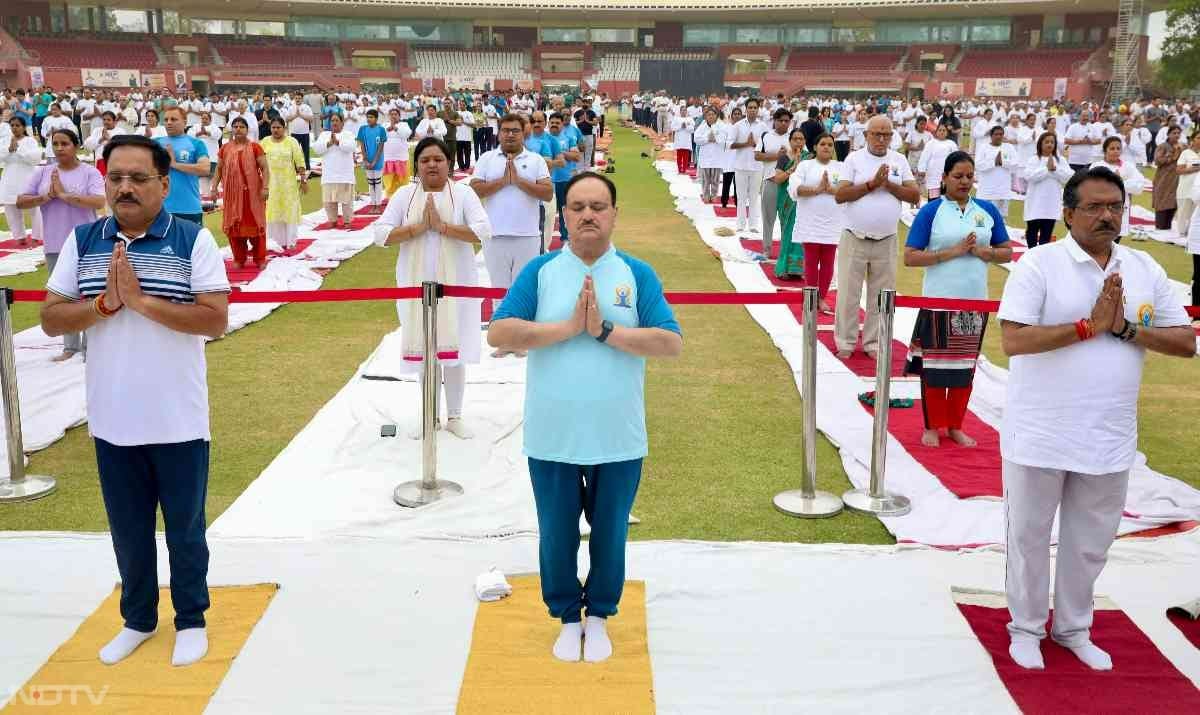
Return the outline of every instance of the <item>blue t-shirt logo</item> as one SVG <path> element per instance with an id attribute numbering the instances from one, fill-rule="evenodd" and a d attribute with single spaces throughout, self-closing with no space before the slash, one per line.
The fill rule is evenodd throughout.
<path id="1" fill-rule="evenodd" d="M 627 285 L 622 284 L 616 287 L 615 292 L 616 300 L 613 306 L 625 308 L 632 308 L 632 306 L 629 302 L 631 295 L 631 288 Z"/>

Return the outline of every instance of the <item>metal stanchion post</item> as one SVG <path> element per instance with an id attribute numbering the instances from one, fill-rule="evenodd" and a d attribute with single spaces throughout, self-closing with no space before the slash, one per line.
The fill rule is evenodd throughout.
<path id="1" fill-rule="evenodd" d="M 0 503 L 9 503 L 33 500 L 49 495 L 56 489 L 56 481 L 51 477 L 25 474 L 22 430 L 18 395 L 17 376 L 10 307 L 13 301 L 13 290 L 4 287 L 0 292 L 0 385 L 5 411 L 7 448 L 10 473 L 9 481 L 0 481 Z"/>
<path id="2" fill-rule="evenodd" d="M 395 502 L 402 506 L 416 508 L 444 499 L 460 496 L 464 493 L 462 486 L 456 483 L 437 479 L 436 429 L 441 371 L 437 358 L 437 308 L 440 286 L 433 282 L 422 282 L 422 293 L 424 336 L 424 368 L 422 372 L 422 479 L 402 483 L 395 488 L 393 496 Z"/>
<path id="3" fill-rule="evenodd" d="M 782 492 L 776 495 L 773 500 L 775 507 L 785 514 L 805 518 L 819 518 L 833 516 L 841 512 L 843 505 L 842 500 L 833 494 L 816 490 L 816 377 L 818 291 L 817 287 L 807 287 L 803 289 L 804 301 L 804 329 L 802 388 L 804 470 L 800 489 Z"/>
<path id="4" fill-rule="evenodd" d="M 890 377 L 892 357 L 892 341 L 895 307 L 895 290 L 888 289 L 881 291 L 879 298 L 880 322 L 879 348 L 877 353 L 875 407 L 869 489 L 859 489 L 847 491 L 842 498 L 848 508 L 881 516 L 901 516 L 912 511 L 909 498 L 885 491 L 885 471 L 890 393 Z"/>

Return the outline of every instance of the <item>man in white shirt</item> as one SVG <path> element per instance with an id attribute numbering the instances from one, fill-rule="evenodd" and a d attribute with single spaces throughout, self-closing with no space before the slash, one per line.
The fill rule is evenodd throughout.
<path id="1" fill-rule="evenodd" d="M 778 193 L 773 179 L 779 159 L 787 155 L 790 131 L 793 116 L 789 110 L 781 107 L 772 114 L 772 129 L 763 134 L 755 151 L 755 158 L 761 162 L 762 168 L 761 194 L 762 220 L 762 252 L 765 259 L 770 259 L 772 250 L 777 214 L 777 199 Z"/>
<path id="2" fill-rule="evenodd" d="M 858 312 L 864 281 L 867 287 L 866 311 L 867 318 L 862 330 L 862 342 L 865 353 L 873 359 L 878 348 L 880 324 L 878 298 L 881 290 L 895 288 L 897 253 L 897 230 L 902 202 L 916 204 L 919 199 L 919 191 L 912 171 L 905 157 L 888 149 L 893 136 L 892 122 L 884 116 L 875 116 L 868 121 L 866 129 L 866 148 L 852 152 L 846 159 L 835 197 L 838 204 L 846 204 L 846 227 L 841 234 L 837 256 L 838 272 L 835 336 L 838 357 L 846 359 L 854 354 L 859 336 Z"/>
<path id="3" fill-rule="evenodd" d="M 481 199 L 492 226 L 492 237 L 482 245 L 491 287 L 508 288 L 527 263 L 540 254 L 542 245 L 542 232 L 539 226 L 540 204 L 552 200 L 554 192 L 548 165 L 542 155 L 526 149 L 524 139 L 525 122 L 521 116 L 509 113 L 500 122 L 500 147 L 480 155 L 468 184 Z M 508 353 L 498 351 L 493 355 L 500 357 Z"/>
<path id="4" fill-rule="evenodd" d="M 293 97 L 293 102 L 281 116 L 288 123 L 289 133 L 300 145 L 305 157 L 306 169 L 311 170 L 310 143 L 312 128 L 315 116 L 310 106 L 304 101 L 300 92 L 296 92 Z"/>
<path id="5" fill-rule="evenodd" d="M 1019 168 L 1015 146 L 1004 141 L 1005 129 L 998 125 L 992 127 L 987 143 L 981 144 L 976 150 L 976 173 L 978 181 L 977 197 L 992 202 L 1003 217 L 1007 217 L 1010 197 L 1012 193 L 1012 176 Z"/>
<path id="6" fill-rule="evenodd" d="M 1197 341 L 1179 299 L 1163 269 L 1146 253 L 1114 244 L 1121 226 L 1126 194 L 1120 178 L 1106 167 L 1092 167 L 1074 175 L 1064 187 L 1063 216 L 1072 233 L 1064 240 L 1040 246 L 1017 263 L 1006 284 L 999 312 L 1003 350 L 1011 357 L 1001 442 L 1007 537 L 1006 591 L 1009 611 L 1010 656 L 1023 668 L 1044 669 L 1040 647 L 1049 613 L 1050 569 L 1049 550 L 1055 513 L 1059 512 L 1052 637 L 1094 670 L 1112 669 L 1112 657 L 1091 642 L 1094 587 L 1118 528 L 1125 505 L 1130 470 L 1137 458 L 1137 404 L 1146 350 L 1181 357 L 1194 357 Z"/>
<path id="7" fill-rule="evenodd" d="M 171 664 L 184 667 L 202 659 L 209 649 L 204 615 L 210 604 L 207 582 L 209 551 L 205 538 L 205 510 L 211 442 L 204 338 L 219 338 L 227 328 L 229 286 L 221 254 L 211 233 L 198 224 L 173 218 L 164 208 L 171 159 L 164 147 L 137 135 L 116 137 L 107 149 L 107 200 L 113 216 L 76 227 L 68 237 L 47 285 L 48 293 L 41 311 L 42 328 L 50 337 L 86 329 L 88 340 L 86 380 L 89 431 L 94 441 L 100 484 L 122 586 L 120 604 L 124 627 L 98 654 L 107 665 L 119 663 L 153 635 L 158 625 L 159 594 L 154 524 L 160 505 L 167 534 L 176 635 Z"/>
<path id="8" fill-rule="evenodd" d="M 738 206 L 737 230 L 758 233 L 760 228 L 761 193 L 763 178 L 763 170 L 762 161 L 756 157 L 756 149 L 762 136 L 769 130 L 768 125 L 759 119 L 759 99 L 753 98 L 746 102 L 746 116 L 734 125 L 729 146 L 734 152 L 734 162 L 735 182 Z"/>
<path id="9" fill-rule="evenodd" d="M 1092 122 L 1092 113 L 1086 110 L 1081 113 L 1079 122 L 1071 125 L 1065 132 L 1065 143 L 1069 148 L 1068 159 L 1071 167 L 1077 172 L 1087 168 L 1094 162 L 1102 159 L 1100 147 L 1104 137 L 1102 124 Z"/>

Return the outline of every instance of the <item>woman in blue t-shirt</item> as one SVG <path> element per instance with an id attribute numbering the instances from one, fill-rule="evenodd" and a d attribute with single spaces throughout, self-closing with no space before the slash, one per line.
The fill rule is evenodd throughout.
<path id="1" fill-rule="evenodd" d="M 955 151 L 946 158 L 940 196 L 926 204 L 918 213 L 909 232 L 904 254 L 905 265 L 925 268 L 922 294 L 927 297 L 967 299 L 987 299 L 987 263 L 1008 263 L 1012 258 L 1012 249 L 1003 216 L 991 202 L 970 197 L 975 178 L 974 159 L 964 151 Z M 921 308 L 915 325 L 905 373 L 920 375 L 925 429 L 920 442 L 927 447 L 938 447 L 942 429 L 953 442 L 969 448 L 977 443 L 962 430 L 988 313 L 970 310 L 937 310 Z"/>

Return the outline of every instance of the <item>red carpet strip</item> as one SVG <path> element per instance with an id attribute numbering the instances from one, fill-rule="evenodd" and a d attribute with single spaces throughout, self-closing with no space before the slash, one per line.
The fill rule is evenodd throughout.
<path id="1" fill-rule="evenodd" d="M 958 603 L 958 608 L 992 659 L 1001 680 L 1025 715 L 1052 715 L 1118 713 L 1200 713 L 1200 690 L 1169 661 L 1152 642 L 1122 611 L 1096 609 L 1092 640 L 1113 656 L 1114 670 L 1105 672 L 1091 670 L 1066 649 L 1047 638 L 1041 643 L 1046 669 L 1042 671 L 1024 669 L 1014 663 L 1008 653 L 1009 637 L 1005 627 L 1010 618 L 1007 608 L 996 608 Z"/>
<path id="2" fill-rule="evenodd" d="M 8 239 L 0 242 L 0 249 L 12 251 L 19 250 L 27 250 L 43 246 L 42 241 L 28 239 L 29 233 L 25 241 L 20 241 L 17 239 Z"/>
<path id="3" fill-rule="evenodd" d="M 250 282 L 259 275 L 265 266 L 261 267 L 254 264 L 252 259 L 248 260 L 246 264 L 240 269 L 235 268 L 232 259 L 226 259 L 225 264 L 226 270 L 229 281 L 232 285 L 243 285 Z M 314 241 L 314 239 L 300 239 L 294 247 L 282 252 L 269 251 L 267 258 L 267 264 L 275 257 L 291 257 L 297 255 L 308 248 Z"/>
<path id="4" fill-rule="evenodd" d="M 1167 619 L 1176 626 L 1190 643 L 1200 650 L 1200 620 L 1191 618 L 1183 609 L 1173 608 L 1167 611 Z"/>

